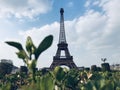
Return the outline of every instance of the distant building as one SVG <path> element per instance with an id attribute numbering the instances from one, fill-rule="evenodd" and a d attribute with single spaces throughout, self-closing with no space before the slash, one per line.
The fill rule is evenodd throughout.
<path id="1" fill-rule="evenodd" d="M 8 63 L 13 65 L 13 64 L 12 60 L 2 59 L 1 58 L 1 63 Z"/>
<path id="2" fill-rule="evenodd" d="M 78 70 L 82 71 L 86 68 L 83 66 L 82 67 L 78 67 Z"/>
<path id="3" fill-rule="evenodd" d="M 0 63 L 9 63 L 9 64 L 13 65 L 13 67 L 12 66 L 12 70 L 11 73 L 14 74 L 17 72 L 20 72 L 20 69 L 17 67 L 15 65 L 14 67 L 13 62 L 14 61 L 7 59 L 2 59 L 0 60 L 1 62 Z"/>
<path id="4" fill-rule="evenodd" d="M 120 72 L 120 64 L 114 64 L 110 66 L 110 69 L 113 70 L 119 70 Z"/>

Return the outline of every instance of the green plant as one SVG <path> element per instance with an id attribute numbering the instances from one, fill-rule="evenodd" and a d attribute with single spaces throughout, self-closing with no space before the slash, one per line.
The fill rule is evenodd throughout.
<path id="1" fill-rule="evenodd" d="M 35 46 L 30 36 L 27 37 L 26 44 L 26 48 L 27 52 L 23 49 L 22 45 L 18 42 L 9 41 L 5 42 L 9 45 L 14 47 L 18 49 L 19 51 L 16 53 L 19 58 L 22 59 L 23 59 L 24 62 L 27 66 L 29 70 L 29 72 L 33 73 L 32 74 L 32 77 L 35 82 L 35 70 L 37 63 L 37 61 L 41 53 L 47 49 L 51 46 L 53 40 L 53 36 L 52 35 L 48 35 L 50 36 L 45 37 L 43 41 L 38 45 L 38 47 Z M 33 56 L 35 57 L 32 57 Z"/>
<path id="2" fill-rule="evenodd" d="M 55 81 L 51 72 L 49 72 L 43 75 L 44 76 L 39 77 L 40 79 L 40 86 L 39 90 L 49 90 L 47 89 L 52 90 L 54 90 L 55 86 Z M 38 80 L 39 80 L 39 79 L 38 78 Z"/>
<path id="3" fill-rule="evenodd" d="M 53 70 L 53 76 L 55 80 L 55 85 L 57 86 L 58 90 L 64 90 L 65 88 L 65 82 L 68 70 L 65 68 L 63 68 L 58 66 L 54 68 L 56 69 Z"/>
<path id="4" fill-rule="evenodd" d="M 70 89 L 73 90 L 78 90 L 78 84 L 80 81 L 80 72 L 78 70 L 72 69 L 68 71 L 65 82 L 65 86 Z"/>
<path id="5" fill-rule="evenodd" d="M 114 72 L 93 72 L 92 75 L 92 77 L 88 79 L 87 79 L 86 83 L 84 83 L 80 84 L 80 90 L 119 90 L 120 86 L 120 80 L 119 76 L 120 78 L 120 73 L 116 72 L 118 73 Z"/>

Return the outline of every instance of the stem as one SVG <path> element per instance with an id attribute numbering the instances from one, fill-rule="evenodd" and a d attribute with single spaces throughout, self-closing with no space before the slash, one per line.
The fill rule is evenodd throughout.
<path id="1" fill-rule="evenodd" d="M 32 73 L 32 77 L 34 82 L 36 82 L 35 75 L 35 68 L 33 68 Z"/>
<path id="2" fill-rule="evenodd" d="M 30 52 L 30 61 L 32 58 L 32 54 Z"/>

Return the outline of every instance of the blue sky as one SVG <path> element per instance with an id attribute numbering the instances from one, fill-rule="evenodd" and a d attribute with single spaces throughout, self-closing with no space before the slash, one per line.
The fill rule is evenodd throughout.
<path id="1" fill-rule="evenodd" d="M 21 59 L 18 59 L 15 53 L 18 51 L 14 48 L 9 46 L 4 43 L 6 41 L 16 41 L 21 42 L 24 46 L 26 39 L 27 36 L 31 36 L 36 46 L 41 42 L 44 37 L 50 34 L 54 35 L 54 41 L 51 47 L 41 55 L 38 61 L 38 68 L 43 67 L 49 67 L 52 62 L 52 61 L 57 49 L 58 38 L 59 32 L 59 27 L 60 15 L 59 11 L 61 7 L 64 8 L 65 14 L 64 12 L 65 22 L 65 28 L 67 41 L 69 45 L 69 49 L 72 56 L 73 54 L 74 61 L 77 65 L 78 66 L 90 66 L 94 64 L 98 65 L 99 67 L 101 63 L 102 63 L 101 58 L 107 58 L 107 62 L 111 64 L 120 63 L 120 41 L 119 43 L 120 37 L 120 22 L 119 18 L 120 16 L 119 9 L 120 11 L 120 5 L 119 7 L 120 0 L 25 0 L 0 0 L 0 54 L 0 59 L 11 59 L 16 66 L 24 65 Z"/>

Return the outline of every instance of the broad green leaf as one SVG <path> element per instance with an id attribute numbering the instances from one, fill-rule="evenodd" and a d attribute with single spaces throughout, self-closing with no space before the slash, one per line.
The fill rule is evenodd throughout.
<path id="1" fill-rule="evenodd" d="M 104 90 L 114 90 L 114 85 L 113 81 L 107 80 L 105 80 L 105 84 L 99 89 Z"/>
<path id="2" fill-rule="evenodd" d="M 60 81 L 64 80 L 66 73 L 63 68 L 57 66 L 56 68 L 55 66 L 54 72 L 53 72 L 55 77 L 57 81 L 62 82 Z"/>
<path id="3" fill-rule="evenodd" d="M 85 83 L 85 90 L 97 90 L 94 84 L 90 81 L 88 81 L 86 85 Z"/>
<path id="4" fill-rule="evenodd" d="M 35 55 L 35 59 L 37 60 L 40 54 L 51 46 L 53 40 L 53 36 L 52 35 L 48 35 L 50 36 L 45 37 L 45 39 L 41 42 L 36 50 Z"/>
<path id="5" fill-rule="evenodd" d="M 116 90 L 120 90 L 120 87 L 116 87 Z"/>
<path id="6" fill-rule="evenodd" d="M 23 48 L 21 44 L 19 42 L 7 41 L 8 42 L 4 42 L 7 43 L 9 45 L 14 47 L 18 49 L 19 50 L 23 50 Z"/>
<path id="7" fill-rule="evenodd" d="M 52 75 L 49 73 L 47 73 L 47 74 L 41 77 L 40 84 L 40 90 L 54 90 L 55 85 Z"/>
<path id="8" fill-rule="evenodd" d="M 78 70 L 75 70 L 74 69 L 70 70 L 67 74 L 67 75 L 65 83 L 67 87 L 71 87 L 71 89 L 75 89 L 80 81 L 80 77 L 79 79 L 80 76 Z"/>

